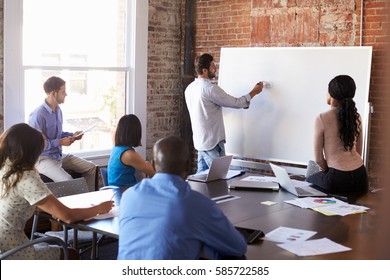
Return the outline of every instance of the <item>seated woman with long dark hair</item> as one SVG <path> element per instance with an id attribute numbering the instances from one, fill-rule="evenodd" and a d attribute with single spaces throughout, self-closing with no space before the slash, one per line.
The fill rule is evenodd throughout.
<path id="1" fill-rule="evenodd" d="M 363 142 L 362 121 L 353 100 L 355 95 L 356 87 L 354 80 L 349 75 L 338 75 L 329 82 L 327 103 L 332 107 L 329 110 L 320 114 L 315 121 L 314 143 L 315 161 L 321 168 L 321 172 L 312 175 L 306 180 L 312 183 L 325 192 L 331 194 L 339 194 L 348 196 L 362 194 L 368 191 L 368 176 L 362 158 L 362 144 Z"/>

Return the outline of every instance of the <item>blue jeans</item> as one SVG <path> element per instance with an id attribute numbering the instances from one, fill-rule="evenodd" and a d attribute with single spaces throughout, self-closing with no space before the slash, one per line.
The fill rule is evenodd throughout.
<path id="1" fill-rule="evenodd" d="M 197 173 L 204 171 L 210 168 L 211 163 L 214 158 L 222 156 L 225 156 L 225 150 L 224 141 L 220 141 L 213 149 L 206 151 L 198 151 L 198 158 Z"/>

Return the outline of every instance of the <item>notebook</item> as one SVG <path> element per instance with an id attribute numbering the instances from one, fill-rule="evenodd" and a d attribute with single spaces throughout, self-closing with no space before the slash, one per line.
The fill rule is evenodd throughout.
<path id="1" fill-rule="evenodd" d="M 211 164 L 210 169 L 204 172 L 199 173 L 191 175 L 190 174 L 187 178 L 188 180 L 204 182 L 208 182 L 217 180 L 221 179 L 225 179 L 228 173 L 230 164 L 232 160 L 233 156 L 223 156 L 221 157 L 214 158 Z"/>
<path id="2" fill-rule="evenodd" d="M 268 190 L 275 191 L 279 190 L 279 185 L 275 177 L 264 176 L 254 175 L 250 175 L 243 178 L 236 179 L 231 181 L 228 188 L 233 189 L 254 190 Z"/>
<path id="3" fill-rule="evenodd" d="M 270 165 L 276 177 L 278 182 L 282 188 L 291 193 L 299 197 L 314 196 L 327 196 L 327 194 L 310 187 L 312 184 L 308 182 L 295 180 L 290 179 L 290 178 L 287 172 L 284 168 L 278 166 L 271 163 L 270 164 Z"/>

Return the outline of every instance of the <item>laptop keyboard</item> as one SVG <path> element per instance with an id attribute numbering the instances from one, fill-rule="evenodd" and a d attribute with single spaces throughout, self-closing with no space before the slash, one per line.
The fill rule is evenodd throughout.
<path id="1" fill-rule="evenodd" d="M 299 195 L 312 195 L 312 193 L 308 191 L 307 191 L 304 189 L 300 187 L 295 187 L 296 190 Z"/>
<path id="2" fill-rule="evenodd" d="M 194 179 L 205 181 L 207 178 L 207 173 L 202 173 L 204 174 L 200 173 L 202 174 L 197 174 L 190 176 Z"/>
<path id="3" fill-rule="evenodd" d="M 194 177 L 200 180 L 206 180 L 208 175 L 209 174 L 196 174 Z"/>

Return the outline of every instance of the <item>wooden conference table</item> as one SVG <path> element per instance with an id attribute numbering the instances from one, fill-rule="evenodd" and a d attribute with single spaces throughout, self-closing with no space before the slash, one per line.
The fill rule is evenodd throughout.
<path id="1" fill-rule="evenodd" d="M 295 196 L 283 190 L 275 191 L 263 191 L 229 190 L 227 180 L 220 180 L 208 183 L 190 182 L 191 188 L 210 197 L 215 197 L 227 194 L 240 197 L 240 198 L 217 204 L 233 224 L 237 226 L 257 229 L 261 229 L 265 234 L 281 226 L 313 231 L 318 232 L 311 239 L 327 238 L 342 245 L 352 248 L 352 250 L 344 252 L 327 254 L 309 257 L 299 257 L 292 253 L 277 246 L 274 242 L 260 240 L 249 246 L 246 255 L 247 259 L 263 259 L 267 260 L 292 259 L 377 259 L 373 244 L 376 238 L 375 223 L 375 207 L 379 194 L 369 193 L 358 199 L 355 203 L 369 207 L 368 212 L 343 216 L 326 216 L 313 210 L 301 208 L 284 202 L 295 198 Z M 118 239 L 119 217 L 112 217 L 105 219 L 94 219 L 68 225 L 81 230 L 88 230 Z M 73 196 L 78 197 L 83 196 L 82 201 L 89 201 L 102 196 L 101 191 Z M 117 207 L 120 203 L 120 190 L 113 196 Z M 276 202 L 275 205 L 268 206 L 260 203 L 264 201 Z M 110 197 L 114 194 L 114 190 L 106 190 L 106 196 Z M 71 200 L 67 199 L 67 205 L 72 206 Z"/>

